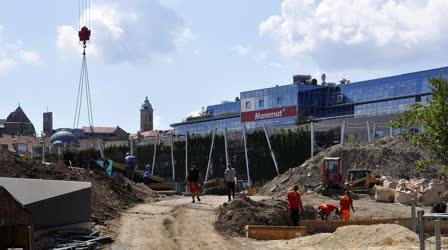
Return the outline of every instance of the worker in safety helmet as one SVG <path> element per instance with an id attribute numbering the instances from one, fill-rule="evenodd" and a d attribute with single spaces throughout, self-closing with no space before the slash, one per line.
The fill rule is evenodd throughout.
<path id="1" fill-rule="evenodd" d="M 349 220 L 350 218 L 350 208 L 354 213 L 355 211 L 355 209 L 354 209 L 352 196 L 350 191 L 346 190 L 348 191 L 345 191 L 345 195 L 339 197 L 340 199 L 340 219 L 343 220 Z"/>
<path id="2" fill-rule="evenodd" d="M 290 215 L 291 221 L 293 226 L 298 226 L 300 211 L 304 212 L 303 211 L 303 207 L 300 194 L 298 191 L 298 187 L 297 185 L 293 187 L 295 188 L 289 190 L 287 194 L 288 206 L 288 210 Z"/>
<path id="3" fill-rule="evenodd" d="M 339 210 L 336 205 L 330 204 L 320 204 L 318 207 L 318 215 L 321 220 L 329 220 L 327 219 L 333 220 L 338 217 L 339 213 Z"/>
<path id="4" fill-rule="evenodd" d="M 133 156 L 128 152 L 124 160 L 125 161 L 127 165 L 126 170 L 126 177 L 131 180 L 135 179 L 134 178 L 134 173 L 136 164 L 136 160 L 134 156 Z"/>

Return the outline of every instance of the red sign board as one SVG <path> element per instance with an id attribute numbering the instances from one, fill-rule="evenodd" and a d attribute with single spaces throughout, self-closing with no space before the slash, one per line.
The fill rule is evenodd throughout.
<path id="1" fill-rule="evenodd" d="M 297 110 L 296 106 L 286 106 L 288 107 L 283 107 L 268 109 L 252 111 L 245 112 L 241 112 L 241 122 L 248 122 L 262 120 L 272 119 L 285 117 L 296 116 L 297 114 Z"/>

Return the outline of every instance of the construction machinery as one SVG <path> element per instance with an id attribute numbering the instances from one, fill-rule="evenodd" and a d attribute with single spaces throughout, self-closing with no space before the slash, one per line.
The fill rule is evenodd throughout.
<path id="1" fill-rule="evenodd" d="M 372 187 L 376 184 L 382 183 L 380 179 L 372 175 L 371 171 L 366 169 L 352 169 L 347 171 L 347 177 L 344 182 L 344 172 L 342 168 L 342 157 L 325 157 L 322 163 L 321 170 L 321 184 L 317 190 L 318 192 L 325 193 L 332 193 L 343 190 L 349 190 L 355 192 L 369 192 Z"/>
<path id="2" fill-rule="evenodd" d="M 353 170 L 348 170 L 348 173 L 347 178 L 345 184 L 345 188 L 354 192 L 367 192 L 377 184 L 378 184 L 382 183 L 381 179 L 378 178 L 373 175 L 372 174 L 370 170 L 364 169 L 351 169 Z"/>

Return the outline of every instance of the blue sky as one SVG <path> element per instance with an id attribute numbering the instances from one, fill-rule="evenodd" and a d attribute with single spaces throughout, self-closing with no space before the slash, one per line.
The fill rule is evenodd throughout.
<path id="1" fill-rule="evenodd" d="M 137 0 L 121 1 L 92 0 L 91 20 L 92 42 L 87 51 L 95 126 L 120 126 L 131 133 L 139 130 L 139 107 L 147 95 L 155 109 L 156 129 L 167 129 L 171 123 L 177 122 L 204 106 L 234 99 L 241 91 L 291 83 L 293 74 L 310 74 L 319 79 L 320 73 L 326 73 L 328 80 L 335 81 L 345 78 L 355 81 L 437 67 L 446 66 L 448 31 L 444 21 L 444 13 L 448 13 L 448 1 L 442 0 L 363 1 L 341 0 L 278 0 L 212 1 L 190 0 Z M 38 1 L 10 0 L 3 1 L 0 10 L 0 118 L 4 118 L 20 104 L 40 132 L 42 125 L 42 112 L 48 109 L 54 113 L 55 128 L 72 126 L 77 86 L 81 63 L 80 48 L 76 43 L 78 24 L 78 0 L 44 0 Z M 81 124 L 87 125 L 87 113 L 81 114 Z"/>

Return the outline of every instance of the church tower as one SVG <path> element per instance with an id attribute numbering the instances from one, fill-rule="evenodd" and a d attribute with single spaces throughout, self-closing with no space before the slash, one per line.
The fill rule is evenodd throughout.
<path id="1" fill-rule="evenodd" d="M 148 131 L 152 131 L 153 129 L 153 109 L 151 104 L 148 99 L 148 97 L 147 96 L 144 102 L 141 107 L 140 112 L 140 132 Z"/>

